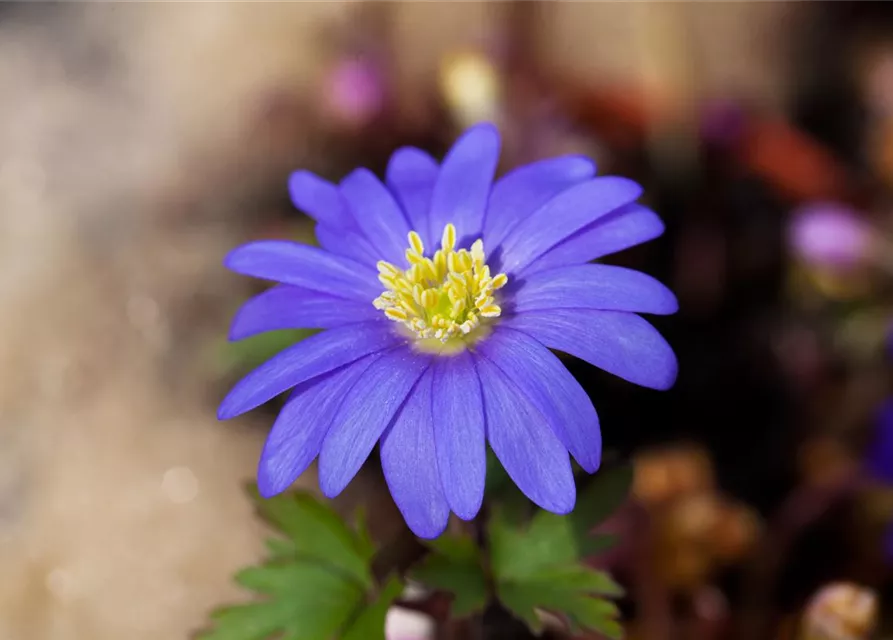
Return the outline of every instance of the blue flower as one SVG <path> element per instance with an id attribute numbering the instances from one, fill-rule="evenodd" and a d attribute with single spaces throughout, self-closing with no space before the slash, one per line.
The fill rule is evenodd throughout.
<path id="1" fill-rule="evenodd" d="M 318 248 L 287 241 L 259 241 L 240 246 L 226 257 L 226 267 L 238 273 L 281 283 L 245 303 L 232 324 L 231 340 L 285 327 L 326 329 L 275 356 L 241 380 L 220 404 L 219 419 L 234 417 L 293 389 L 269 435 L 259 462 L 258 483 L 261 494 L 269 497 L 285 490 L 317 457 L 322 493 L 333 498 L 347 486 L 380 440 L 381 464 L 391 493 L 411 529 L 421 537 L 436 537 L 444 530 L 450 511 L 467 520 L 479 513 L 484 491 L 487 441 L 514 482 L 537 506 L 563 514 L 574 507 L 575 487 L 569 454 L 590 474 L 598 469 L 602 448 L 598 416 L 588 396 L 550 349 L 568 353 L 629 381 L 649 388 L 668 389 L 676 379 L 677 363 L 671 347 L 639 313 L 668 314 L 678 310 L 674 294 L 651 277 L 629 269 L 587 262 L 659 236 L 664 227 L 654 212 L 635 202 L 643 190 L 636 183 L 621 177 L 595 177 L 594 165 L 584 157 L 559 157 L 523 166 L 492 183 L 499 155 L 499 134 L 493 125 L 480 124 L 463 133 L 440 165 L 426 153 L 408 146 L 393 153 L 383 185 L 369 170 L 357 169 L 336 186 L 302 170 L 290 176 L 290 192 L 296 205 L 317 221 Z"/>

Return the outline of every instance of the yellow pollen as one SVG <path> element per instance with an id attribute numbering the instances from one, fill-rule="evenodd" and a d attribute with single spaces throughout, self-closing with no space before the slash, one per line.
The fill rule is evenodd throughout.
<path id="1" fill-rule="evenodd" d="M 501 310 L 493 294 L 508 283 L 506 274 L 491 276 L 489 267 L 485 263 L 485 255 L 482 240 L 475 241 L 469 250 L 463 249 L 456 250 L 456 230 L 454 224 L 446 224 L 441 239 L 441 248 L 430 258 L 424 256 L 424 246 L 420 236 L 414 230 L 408 234 L 409 248 L 405 251 L 409 268 L 403 271 L 389 262 L 378 261 L 379 279 L 386 289 L 373 303 L 376 308 L 382 310 L 388 318 L 402 324 L 421 340 L 435 340 L 445 343 L 455 339 L 461 340 L 482 325 L 482 319 L 499 317 Z"/>

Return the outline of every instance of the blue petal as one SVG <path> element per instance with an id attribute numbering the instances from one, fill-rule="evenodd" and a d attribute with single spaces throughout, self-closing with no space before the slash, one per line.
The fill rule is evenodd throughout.
<path id="1" fill-rule="evenodd" d="M 642 192 L 641 186 L 630 180 L 617 177 L 599 177 L 577 185 L 566 190 L 519 223 L 508 235 L 502 245 L 502 260 L 500 270 L 509 273 L 517 272 L 560 242 L 605 215 L 635 200 Z"/>
<path id="2" fill-rule="evenodd" d="M 331 329 L 305 339 L 279 353 L 240 380 L 223 400 L 218 410 L 218 418 L 222 420 L 231 418 L 257 407 L 283 392 L 305 381 L 371 354 L 376 353 L 400 343 L 404 340 L 394 334 L 389 321 L 373 321 Z"/>
<path id="3" fill-rule="evenodd" d="M 573 474 L 567 450 L 552 430 L 546 419 L 534 406 L 520 389 L 507 379 L 501 370 L 485 358 L 478 358 L 476 362 L 480 378 L 486 415 L 487 438 L 494 452 L 511 478 L 523 493 L 540 507 L 554 513 L 567 514 L 573 509 L 576 495 Z"/>
<path id="4" fill-rule="evenodd" d="M 279 494 L 290 486 L 307 468 L 316 457 L 332 421 L 346 394 L 355 383 L 376 356 L 368 356 L 335 371 L 312 379 L 296 388 L 278 416 L 265 443 L 258 467 L 258 490 L 262 496 L 269 497 Z"/>
<path id="5" fill-rule="evenodd" d="M 332 254 L 318 248 L 282 240 L 270 240 L 250 243 L 234 249 L 225 259 L 225 266 L 236 273 L 298 286 L 311 290 L 371 303 L 381 292 L 381 286 L 377 279 L 377 272 L 352 260 Z"/>
<path id="6" fill-rule="evenodd" d="M 432 195 L 439 170 L 437 163 L 428 153 L 413 147 L 402 147 L 392 155 L 386 171 L 386 182 L 397 198 L 408 218 L 411 228 L 418 233 L 427 249 L 434 249 L 439 243 L 439 238 L 430 236 L 428 221 Z"/>
<path id="7" fill-rule="evenodd" d="M 330 498 L 337 496 L 357 473 L 382 434 L 394 418 L 415 385 L 430 363 L 430 357 L 414 353 L 408 345 L 385 354 L 373 362 L 348 394 L 334 419 L 331 427 L 323 442 L 319 460 L 320 487 L 325 495 Z"/>
<path id="8" fill-rule="evenodd" d="M 404 254 L 408 246 L 407 236 L 411 229 L 403 212 L 391 193 L 371 172 L 365 169 L 356 169 L 341 182 L 341 193 L 348 202 L 358 226 L 382 259 L 396 264 L 405 264 Z"/>
<path id="9" fill-rule="evenodd" d="M 383 472 L 390 491 L 408 526 L 419 537 L 429 539 L 438 537 L 446 527 L 450 511 L 442 487 L 437 465 L 434 439 L 432 407 L 432 376 L 429 369 L 420 379 L 390 427 L 382 437 L 380 451 Z"/>
<path id="10" fill-rule="evenodd" d="M 358 231 L 350 231 L 342 228 L 319 224 L 314 231 L 320 246 L 334 254 L 352 259 L 357 262 L 374 268 L 381 257 L 377 251 L 365 236 L 361 235 Z"/>
<path id="11" fill-rule="evenodd" d="M 236 315 L 232 323 L 229 336 L 230 340 L 240 340 L 264 332 L 285 329 L 314 328 L 329 328 L 358 322 L 375 320 L 381 318 L 381 311 L 375 309 L 371 303 L 344 299 L 322 293 L 288 285 L 278 285 L 246 301 Z"/>
<path id="12" fill-rule="evenodd" d="M 641 386 L 664 390 L 673 386 L 677 372 L 677 361 L 672 349 L 658 332 L 647 321 L 632 313 L 578 309 L 559 309 L 555 310 L 532 312 L 506 318 L 504 326 L 525 332 L 549 347 L 580 358 L 610 373 Z"/>
<path id="13" fill-rule="evenodd" d="M 479 124 L 469 129 L 459 138 L 445 157 L 433 190 L 429 229 L 430 237 L 438 241 L 446 224 L 451 223 L 455 225 L 460 243 L 470 237 L 479 235 L 491 188 L 492 181 L 498 161 L 500 141 L 497 129 L 492 124 Z"/>
<path id="14" fill-rule="evenodd" d="M 552 430 L 581 466 L 589 473 L 594 473 L 600 466 L 602 447 L 599 419 L 588 395 L 556 356 L 540 343 L 526 334 L 499 326 L 479 347 L 477 352 L 497 367 L 547 420 Z"/>
<path id="15" fill-rule="evenodd" d="M 564 156 L 544 160 L 517 168 L 500 179 L 494 185 L 483 223 L 483 237 L 485 249 L 498 246 L 515 225 L 566 189 L 595 175 L 595 165 L 589 160 L 580 156 Z"/>
<path id="16" fill-rule="evenodd" d="M 445 495 L 451 509 L 460 519 L 469 520 L 475 517 L 481 506 L 484 490 L 486 467 L 485 427 L 480 385 L 473 359 L 467 351 L 457 355 L 435 359 L 433 367 L 433 397 L 434 433 L 438 466 Z"/>
<path id="17" fill-rule="evenodd" d="M 648 241 L 660 236 L 664 231 L 664 224 L 654 212 L 647 208 L 638 204 L 630 204 L 599 219 L 549 250 L 521 271 L 526 275 L 548 269 L 564 266 L 585 263 Z"/>
<path id="18" fill-rule="evenodd" d="M 337 227 L 354 227 L 352 218 L 336 186 L 310 172 L 301 170 L 293 173 L 289 179 L 289 189 L 292 200 L 296 207 L 304 212 L 319 223 Z"/>
<path id="19" fill-rule="evenodd" d="M 532 311 L 565 308 L 583 308 L 657 314 L 672 314 L 678 310 L 678 304 L 674 294 L 665 286 L 650 276 L 641 272 L 621 267 L 597 264 L 585 264 L 538 272 L 534 275 L 522 277 L 514 288 L 505 293 L 507 302 L 502 306 L 508 313 L 517 314 Z"/>

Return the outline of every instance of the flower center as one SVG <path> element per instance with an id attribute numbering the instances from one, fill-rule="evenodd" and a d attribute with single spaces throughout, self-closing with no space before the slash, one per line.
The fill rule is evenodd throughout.
<path id="1" fill-rule="evenodd" d="M 384 261 L 378 261 L 379 280 L 387 288 L 374 302 L 375 307 L 384 311 L 386 316 L 408 328 L 418 339 L 444 342 L 473 340 L 476 330 L 482 327 L 482 319 L 499 317 L 502 309 L 496 304 L 493 293 L 507 284 L 508 278 L 504 273 L 492 276 L 486 263 L 482 240 L 476 240 L 469 249 L 455 250 L 456 230 L 453 224 L 446 224 L 442 235 L 441 248 L 430 258 L 424 257 L 424 247 L 420 237 L 414 230 L 408 234 L 409 246 L 405 253 L 410 266 L 406 271 Z"/>

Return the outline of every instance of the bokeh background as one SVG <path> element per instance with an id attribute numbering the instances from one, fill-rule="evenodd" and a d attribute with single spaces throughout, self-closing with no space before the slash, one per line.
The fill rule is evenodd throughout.
<path id="1" fill-rule="evenodd" d="M 492 119 L 504 134 L 503 168 L 564 152 L 592 155 L 603 172 L 627 175 L 646 185 L 646 200 L 667 222 L 664 237 L 611 259 L 653 273 L 675 290 L 682 310 L 656 322 L 680 357 L 680 380 L 667 394 L 643 390 L 577 363 L 568 363 L 598 407 L 608 448 L 637 465 L 633 499 L 608 525 L 630 542 L 602 560 L 631 588 L 624 609 L 632 639 L 853 639 L 893 637 L 889 586 L 893 556 L 893 419 L 882 411 L 889 388 L 893 302 L 893 5 L 886 3 L 218 3 L 0 4 L 0 470 L 0 640 L 176 640 L 203 627 L 209 609 L 240 597 L 229 576 L 261 554 L 264 531 L 244 494 L 272 416 L 259 411 L 237 421 L 217 423 L 214 408 L 229 384 L 253 364 L 301 336 L 280 333 L 231 346 L 224 341 L 229 318 L 254 285 L 222 270 L 221 257 L 235 244 L 263 236 L 312 240 L 312 224 L 287 201 L 286 176 L 301 166 L 336 181 L 357 165 L 380 171 L 393 149 L 411 143 L 439 154 L 468 123 Z M 352 485 L 341 505 L 372 504 L 380 536 L 396 525 L 393 510 L 373 468 Z M 390 640 L 435 638 L 429 619 L 390 619 Z"/>

